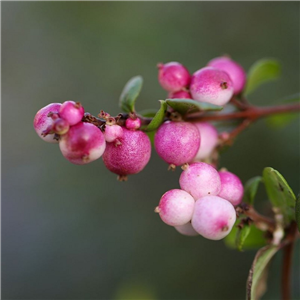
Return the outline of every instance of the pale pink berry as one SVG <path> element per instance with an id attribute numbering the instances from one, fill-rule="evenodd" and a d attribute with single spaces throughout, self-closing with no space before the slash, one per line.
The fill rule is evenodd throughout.
<path id="1" fill-rule="evenodd" d="M 227 57 L 218 57 L 214 59 L 210 61 L 209 60 L 208 66 L 209 66 L 225 71 L 230 77 L 232 81 L 234 90 L 234 94 L 239 94 L 243 89 L 245 85 L 246 81 L 246 73 L 242 67 L 241 65 Z"/>
<path id="2" fill-rule="evenodd" d="M 201 144 L 198 151 L 196 155 L 192 161 L 196 162 L 206 158 L 210 156 L 210 155 L 217 145 L 218 143 L 218 133 L 215 127 L 209 123 L 205 122 L 198 122 L 193 124 L 198 128 L 201 138 Z"/>
<path id="3" fill-rule="evenodd" d="M 132 130 L 136 130 L 140 128 L 141 124 L 141 120 L 138 118 L 133 119 L 131 118 L 127 118 L 125 122 L 125 125 L 127 129 Z"/>
<path id="4" fill-rule="evenodd" d="M 209 195 L 218 195 L 220 191 L 221 185 L 220 177 L 218 171 L 214 169 L 211 165 L 201 162 L 195 162 L 185 167 L 184 171 L 181 174 L 179 181 L 181 189 L 182 189 L 191 194 L 196 200 L 202 197 Z"/>
<path id="5" fill-rule="evenodd" d="M 218 195 L 218 196 L 227 200 L 233 205 L 235 206 L 241 203 L 243 197 L 244 191 L 243 185 L 240 179 L 234 174 L 230 172 L 226 171 L 220 171 L 219 174 L 221 181 L 221 189 Z"/>
<path id="6" fill-rule="evenodd" d="M 48 128 L 51 132 L 54 121 L 50 116 L 47 116 L 52 113 L 53 113 L 57 114 L 61 106 L 61 103 L 52 103 L 40 109 L 36 114 L 34 118 L 34 123 L 33 121 L 34 128 L 39 137 L 43 139 L 44 141 L 52 143 L 58 143 L 58 142 L 54 137 L 54 133 L 50 134 L 45 135 L 44 137 L 43 132 L 48 130 Z"/>
<path id="7" fill-rule="evenodd" d="M 161 86 L 166 90 L 170 92 L 174 92 L 179 91 L 184 88 L 189 86 L 190 80 L 190 75 L 188 70 L 181 64 L 177 62 L 168 62 L 170 63 L 162 64 L 158 64 L 159 73 L 158 74 L 158 79 Z"/>
<path id="8" fill-rule="evenodd" d="M 175 92 L 172 93 L 171 91 L 168 95 L 169 100 L 170 99 L 192 99 L 191 94 L 189 92 L 182 90 L 181 91 Z"/>
<path id="9" fill-rule="evenodd" d="M 113 125 L 108 125 L 106 124 L 105 128 L 104 135 L 106 142 L 113 142 L 117 140 L 115 139 L 119 139 L 122 138 L 123 134 L 123 128 L 120 126 L 115 124 Z"/>
<path id="10" fill-rule="evenodd" d="M 221 70 L 211 67 L 204 67 L 193 74 L 191 81 L 190 88 L 190 92 L 193 99 L 198 101 L 205 102 L 221 106 L 229 102 L 232 96 L 234 91 L 233 84 L 228 74 Z"/>
<path id="11" fill-rule="evenodd" d="M 200 136 L 199 132 L 197 128 L 194 124 L 187 122 L 179 122 L 167 121 L 160 126 L 155 135 L 154 142 L 155 148 L 159 156 L 165 161 L 169 164 L 177 166 L 181 165 L 190 161 L 196 154 L 199 148 L 200 144 Z"/>
<path id="12" fill-rule="evenodd" d="M 191 222 L 189 222 L 183 225 L 173 227 L 177 230 L 177 231 L 183 235 L 190 236 L 197 236 L 199 235 L 198 232 L 196 232 L 192 226 Z"/>
<path id="13" fill-rule="evenodd" d="M 124 176 L 137 173 L 144 169 L 148 162 L 150 158 L 151 154 L 151 143 L 148 137 L 144 132 L 137 130 L 134 131 L 123 128 L 123 136 L 118 141 L 118 143 L 108 143 L 106 150 L 103 155 L 103 160 L 105 165 L 110 171 L 119 175 Z"/>
<path id="14" fill-rule="evenodd" d="M 219 240 L 223 238 L 229 234 L 236 220 L 236 212 L 233 206 L 226 200 L 217 196 L 206 196 L 199 199 L 195 202 L 195 206 L 194 211 L 192 218 L 192 226 L 199 234 L 208 239 L 215 240 Z"/>
<path id="15" fill-rule="evenodd" d="M 80 165 L 86 164 L 91 162 L 101 157 L 104 152 L 106 145 L 105 139 L 103 134 L 99 128 L 92 124 L 80 122 L 80 123 L 70 127 L 69 131 L 65 135 L 61 135 L 59 143 L 60 149 L 64 157 L 72 163 Z"/>
<path id="16" fill-rule="evenodd" d="M 62 105 L 59 112 L 60 117 L 64 119 L 68 122 L 70 126 L 74 125 L 80 122 L 81 121 L 84 114 L 84 109 L 80 103 L 78 101 L 77 103 L 73 101 L 65 101 Z"/>
<path id="17" fill-rule="evenodd" d="M 57 118 L 56 120 L 55 118 L 52 129 L 56 134 L 61 135 L 66 134 L 68 131 L 70 126 L 69 125 L 67 121 L 63 119 L 59 118 Z"/>
<path id="18" fill-rule="evenodd" d="M 186 192 L 179 189 L 172 189 L 164 194 L 161 198 L 158 206 L 155 210 L 155 212 L 158 212 L 163 222 L 169 225 L 174 226 L 184 225 L 191 220 L 194 208 L 195 201 L 191 195 Z"/>

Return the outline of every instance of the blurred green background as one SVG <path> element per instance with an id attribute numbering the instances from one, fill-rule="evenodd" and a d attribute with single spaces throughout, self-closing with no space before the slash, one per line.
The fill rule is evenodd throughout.
<path id="1" fill-rule="evenodd" d="M 268 57 L 278 58 L 283 65 L 282 78 L 261 88 L 248 98 L 256 105 L 272 105 L 285 96 L 299 92 L 299 2 L 2 2 L 2 295 L 3 299 L 182 299 L 244 299 L 246 278 L 256 250 L 241 253 L 227 249 L 222 241 L 211 241 L 198 237 L 189 239 L 163 223 L 153 211 L 163 193 L 178 186 L 179 170 L 173 173 L 167 172 L 167 166 L 154 152 L 149 164 L 141 174 L 130 177 L 128 182 L 118 183 L 115 175 L 106 170 L 101 160 L 85 166 L 73 165 L 63 158 L 57 145 L 44 143 L 35 133 L 32 124 L 35 113 L 42 107 L 52 102 L 62 102 L 70 99 L 82 102 L 87 111 L 96 114 L 102 109 L 114 115 L 119 113 L 118 98 L 125 83 L 136 74 L 144 77 L 144 86 L 136 106 L 138 110 L 160 107 L 157 100 L 165 98 L 166 94 L 158 84 L 156 64 L 160 62 L 180 61 L 192 72 L 204 66 L 210 59 L 225 53 L 230 55 L 247 70 L 258 59 Z M 284 128 L 271 130 L 263 120 L 255 124 L 240 136 L 232 149 L 223 154 L 220 164 L 240 176 L 243 182 L 255 175 L 260 175 L 264 167 L 271 166 L 283 174 L 295 192 L 299 192 L 299 118 Z M 281 254 L 278 254 L 272 266 L 269 281 L 269 289 L 263 299 L 279 299 L 280 269 Z M 299 300 L 299 242 L 295 254 L 293 293 Z M 259 201 L 265 201 L 265 195 L 261 193 Z"/>

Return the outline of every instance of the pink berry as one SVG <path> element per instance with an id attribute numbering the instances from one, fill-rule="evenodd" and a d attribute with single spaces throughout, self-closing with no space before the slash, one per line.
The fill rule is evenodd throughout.
<path id="1" fill-rule="evenodd" d="M 138 118 L 133 119 L 129 118 L 127 118 L 125 122 L 125 125 L 127 129 L 131 130 L 135 130 L 140 128 L 141 124 L 141 120 Z"/>
<path id="2" fill-rule="evenodd" d="M 51 117 L 48 117 L 48 114 L 52 112 L 56 114 L 57 114 L 62 104 L 58 103 L 52 103 L 40 109 L 36 114 L 34 118 L 34 123 L 33 121 L 34 128 L 39 137 L 43 139 L 44 141 L 52 143 L 58 143 L 58 142 L 54 137 L 54 133 L 44 136 L 41 134 L 49 128 L 52 128 L 54 121 Z"/>
<path id="3" fill-rule="evenodd" d="M 190 75 L 187 69 L 181 64 L 177 62 L 170 62 L 166 64 L 158 64 L 159 73 L 158 74 L 158 79 L 161 86 L 166 90 L 170 92 L 174 92 L 179 91 L 184 88 L 188 86 L 190 82 Z"/>
<path id="4" fill-rule="evenodd" d="M 63 119 L 59 118 L 58 118 L 54 120 L 53 126 L 52 128 L 55 133 L 59 135 L 62 135 L 67 133 L 70 127 L 67 121 Z"/>
<path id="5" fill-rule="evenodd" d="M 246 73 L 242 67 L 236 62 L 227 57 L 218 57 L 214 59 L 210 61 L 209 60 L 208 66 L 210 66 L 221 70 L 227 72 L 230 77 L 232 81 L 234 90 L 234 94 L 239 94 L 243 89 L 245 85 L 246 81 Z"/>
<path id="6" fill-rule="evenodd" d="M 170 92 L 168 95 L 168 98 L 171 99 L 192 99 L 192 98 L 189 92 L 185 91 L 181 90 L 183 91 L 173 92 L 174 93 Z"/>
<path id="7" fill-rule="evenodd" d="M 124 176 L 138 173 L 145 167 L 149 160 L 151 155 L 151 143 L 148 137 L 144 132 L 137 130 L 134 131 L 123 128 L 123 137 L 119 139 L 119 144 L 112 143 L 108 143 L 107 146 L 105 153 L 104 151 L 103 160 L 105 165 L 110 171 L 119 175 Z"/>
<path id="8" fill-rule="evenodd" d="M 194 208 L 195 201 L 191 195 L 186 192 L 179 189 L 172 189 L 164 194 L 161 198 L 158 206 L 154 211 L 158 212 L 163 222 L 169 225 L 174 226 L 184 225 L 191 220 Z"/>
<path id="9" fill-rule="evenodd" d="M 194 162 L 199 161 L 206 158 L 210 155 L 217 145 L 218 143 L 218 133 L 215 127 L 209 123 L 205 122 L 197 122 L 199 123 L 194 123 L 195 125 L 198 129 L 200 133 L 201 139 L 201 145 L 196 155 L 193 160 Z"/>
<path id="10" fill-rule="evenodd" d="M 86 164 L 91 162 L 101 157 L 104 152 L 106 145 L 103 133 L 94 124 L 80 122 L 80 123 L 70 127 L 69 131 L 64 135 L 61 136 L 59 143 L 60 149 L 64 157 L 72 163 L 80 165 Z"/>
<path id="11" fill-rule="evenodd" d="M 196 232 L 192 226 L 191 222 L 189 222 L 183 225 L 173 227 L 177 230 L 177 231 L 183 235 L 190 236 L 197 236 L 199 235 L 198 232 Z"/>
<path id="12" fill-rule="evenodd" d="M 221 185 L 220 177 L 217 171 L 210 165 L 206 163 L 201 162 L 197 162 L 191 164 L 185 168 L 180 177 L 179 181 L 181 189 L 182 189 L 191 194 L 196 200 L 202 197 L 209 195 L 218 195 L 220 191 Z"/>
<path id="13" fill-rule="evenodd" d="M 123 134 L 123 128 L 121 126 L 117 125 L 108 125 L 106 124 L 105 128 L 104 135 L 106 142 L 113 142 L 117 139 L 118 139 L 122 138 Z"/>
<path id="14" fill-rule="evenodd" d="M 236 213 L 234 207 L 227 201 L 217 196 L 206 196 L 196 201 L 195 206 L 194 212 L 192 218 L 192 226 L 199 234 L 208 239 L 215 240 L 219 240 L 223 238 L 229 234 L 236 220 Z"/>
<path id="15" fill-rule="evenodd" d="M 235 206 L 241 203 L 243 197 L 244 191 L 244 189 L 241 180 L 234 174 L 230 172 L 226 171 L 220 171 L 219 174 L 221 181 L 221 189 L 218 195 L 218 196 L 227 200 L 233 205 Z"/>
<path id="16" fill-rule="evenodd" d="M 223 105 L 230 101 L 234 91 L 233 84 L 228 74 L 221 70 L 211 67 L 204 67 L 193 74 L 191 81 L 190 88 L 190 92 L 193 99 L 198 101 L 211 103 L 217 105 Z"/>
<path id="17" fill-rule="evenodd" d="M 72 101 L 65 101 L 62 105 L 59 112 L 60 117 L 64 119 L 68 122 L 70 126 L 74 125 L 80 122 L 81 121 L 84 114 L 84 109 L 81 105 L 80 103 Z"/>
<path id="18" fill-rule="evenodd" d="M 172 165 L 178 166 L 188 162 L 195 156 L 199 148 L 200 144 L 200 136 L 199 132 L 197 128 L 194 124 L 186 122 L 179 122 L 167 121 L 160 126 L 155 135 L 154 142 L 155 148 L 159 156 L 165 161 L 169 164 L 174 164 Z"/>

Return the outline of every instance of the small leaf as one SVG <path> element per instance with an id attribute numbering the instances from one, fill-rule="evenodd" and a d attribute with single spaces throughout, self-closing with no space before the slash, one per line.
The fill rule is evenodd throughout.
<path id="1" fill-rule="evenodd" d="M 120 97 L 120 101 L 119 101 L 121 109 L 125 112 L 134 112 L 134 105 L 137 98 L 141 90 L 143 82 L 143 80 L 141 76 L 136 76 L 129 80 L 125 86 Z"/>
<path id="2" fill-rule="evenodd" d="M 249 95 L 251 93 L 261 85 L 264 83 L 274 80 L 278 79 L 280 75 L 281 69 L 281 67 L 278 61 L 273 59 L 262 59 L 253 64 L 248 73 L 247 80 L 247 84 L 245 90 L 245 95 Z"/>
<path id="3" fill-rule="evenodd" d="M 266 189 L 269 198 L 272 204 L 278 211 L 278 213 L 282 214 L 284 219 L 284 224 L 287 225 L 293 220 L 295 215 L 294 211 L 295 203 L 296 198 L 293 192 L 284 178 L 279 172 L 272 168 L 268 167 L 263 170 L 263 179 Z"/>
<path id="4" fill-rule="evenodd" d="M 200 102 L 194 100 L 188 99 L 166 99 L 167 104 L 180 114 L 183 115 L 199 112 L 204 111 L 216 111 L 221 110 L 224 108 L 221 106 L 219 106 L 208 103 Z"/>
<path id="5" fill-rule="evenodd" d="M 299 194 L 296 200 L 295 211 L 295 216 L 298 229 L 299 233 L 300 231 L 300 194 Z"/>
<path id="6" fill-rule="evenodd" d="M 275 254 L 279 250 L 279 246 L 272 245 L 268 245 L 260 249 L 257 253 L 252 264 L 247 281 L 246 294 L 246 300 L 258 300 L 262 296 L 265 291 L 266 286 L 267 274 L 268 267 L 271 260 Z"/>
<path id="7" fill-rule="evenodd" d="M 248 180 L 245 185 L 244 189 L 244 193 L 243 202 L 247 203 L 252 205 L 254 201 L 255 196 L 257 192 L 259 184 L 261 181 L 262 177 L 261 176 L 257 176 Z"/>
<path id="8" fill-rule="evenodd" d="M 165 116 L 166 111 L 167 109 L 167 105 L 166 101 L 162 100 L 159 100 L 161 104 L 161 106 L 159 110 L 158 110 L 156 114 L 153 118 L 152 120 L 145 129 L 145 131 L 152 131 L 156 129 L 163 123 Z"/>
<path id="9" fill-rule="evenodd" d="M 250 233 L 251 229 L 251 228 L 248 224 L 244 224 L 242 228 L 238 228 L 238 230 L 236 236 L 236 246 L 239 251 L 242 251 L 243 247 L 244 244 L 246 240 Z"/>

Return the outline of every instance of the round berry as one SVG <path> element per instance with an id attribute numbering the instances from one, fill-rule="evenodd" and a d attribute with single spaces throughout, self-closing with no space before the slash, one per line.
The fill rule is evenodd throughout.
<path id="1" fill-rule="evenodd" d="M 117 139 L 118 139 L 122 138 L 123 134 L 123 128 L 120 126 L 115 124 L 113 125 L 108 125 L 106 124 L 105 128 L 104 135 L 106 142 L 113 142 Z"/>
<path id="2" fill-rule="evenodd" d="M 190 82 L 190 75 L 187 69 L 181 64 L 177 62 L 170 62 L 166 64 L 158 64 L 159 73 L 158 74 L 158 79 L 161 86 L 166 90 L 170 92 L 174 92 L 179 91 L 184 88 L 188 86 Z"/>
<path id="3" fill-rule="evenodd" d="M 198 232 L 196 232 L 192 226 L 191 222 L 189 222 L 183 225 L 173 227 L 177 230 L 177 231 L 183 235 L 190 236 L 197 236 L 199 235 Z"/>
<path id="4" fill-rule="evenodd" d="M 158 206 L 154 211 L 158 212 L 163 222 L 169 225 L 174 226 L 184 225 L 191 220 L 194 208 L 195 201 L 191 195 L 186 192 L 179 189 L 172 189 L 164 194 L 161 198 Z"/>
<path id="5" fill-rule="evenodd" d="M 52 103 L 40 109 L 36 114 L 34 118 L 34 123 L 33 121 L 34 128 L 39 137 L 43 139 L 44 141 L 52 143 L 58 143 L 58 142 L 54 137 L 54 133 L 50 134 L 45 135 L 44 137 L 43 132 L 51 129 L 52 131 L 52 125 L 53 127 L 54 120 L 49 116 L 48 115 L 52 113 L 57 114 L 61 106 L 61 103 Z"/>
<path id="6" fill-rule="evenodd" d="M 200 144 L 200 136 L 199 132 L 197 128 L 194 124 L 187 122 L 179 122 L 167 121 L 160 126 L 155 135 L 154 142 L 155 148 L 159 156 L 165 161 L 169 164 L 174 164 L 172 165 L 178 166 L 191 161 L 196 154 L 199 148 Z"/>
<path id="7" fill-rule="evenodd" d="M 60 149 L 64 157 L 72 163 L 80 165 L 86 164 L 91 162 L 101 157 L 105 150 L 106 144 L 103 133 L 93 124 L 80 122 L 80 123 L 70 127 L 69 131 L 64 135 L 61 136 L 59 143 Z"/>
<path id="8" fill-rule="evenodd" d="M 82 118 L 84 115 L 84 109 L 80 103 L 78 101 L 77 103 L 73 101 L 65 101 L 62 105 L 59 112 L 60 117 L 64 119 L 68 122 L 70 126 L 74 125 L 78 123 L 82 120 Z"/>
<path id="9" fill-rule="evenodd" d="M 228 201 L 217 196 L 206 196 L 196 201 L 194 211 L 192 218 L 192 225 L 196 232 L 208 239 L 215 240 L 219 240 L 223 238 L 229 234 L 236 220 L 236 212 L 234 208 Z"/>
<path id="10" fill-rule="evenodd" d="M 211 103 L 217 105 L 223 105 L 230 101 L 234 91 L 232 82 L 228 74 L 221 70 L 211 67 L 204 67 L 193 74 L 191 81 L 190 88 L 190 92 L 193 99 L 198 101 Z"/>
<path id="11" fill-rule="evenodd" d="M 227 57 L 218 57 L 214 59 L 210 61 L 209 60 L 208 66 L 210 66 L 221 70 L 227 72 L 230 77 L 232 81 L 234 90 L 234 94 L 239 94 L 243 89 L 245 85 L 246 81 L 246 73 L 242 67 L 236 62 Z"/>
<path id="12" fill-rule="evenodd" d="M 235 206 L 241 203 L 243 197 L 244 191 L 244 189 L 241 180 L 234 174 L 230 172 L 226 171 L 220 171 L 219 174 L 221 181 L 221 189 L 218 195 L 218 196 L 227 200 L 233 205 Z"/>
<path id="13" fill-rule="evenodd" d="M 185 91 L 181 90 L 183 91 L 173 92 L 172 94 L 172 92 L 168 94 L 168 98 L 171 99 L 192 99 L 191 94 L 189 92 Z"/>
<path id="14" fill-rule="evenodd" d="M 205 122 L 198 122 L 193 124 L 198 128 L 201 138 L 201 145 L 196 155 L 192 161 L 196 162 L 206 158 L 210 155 L 217 145 L 218 143 L 218 133 L 215 127 L 209 123 Z"/>
<path id="15" fill-rule="evenodd" d="M 133 119 L 131 118 L 127 118 L 125 122 L 125 125 L 127 129 L 131 130 L 135 130 L 140 128 L 141 124 L 141 120 L 138 118 Z"/>
<path id="16" fill-rule="evenodd" d="M 56 120 L 55 118 L 52 129 L 56 134 L 61 135 L 62 135 L 68 132 L 70 126 L 69 125 L 67 121 L 63 119 L 59 118 L 57 118 Z"/>
<path id="17" fill-rule="evenodd" d="M 123 136 L 119 139 L 119 143 L 108 143 L 105 151 L 103 155 L 103 160 L 106 167 L 112 172 L 122 176 L 139 173 L 145 167 L 149 160 L 151 155 L 151 143 L 148 137 L 144 132 L 137 130 L 134 131 L 123 128 Z"/>
<path id="18" fill-rule="evenodd" d="M 196 200 L 202 197 L 209 195 L 218 195 L 220 191 L 221 185 L 220 177 L 217 171 L 210 165 L 206 163 L 200 162 L 195 162 L 186 167 L 184 171 L 181 174 L 179 181 L 181 189 L 182 189 L 191 194 Z"/>

